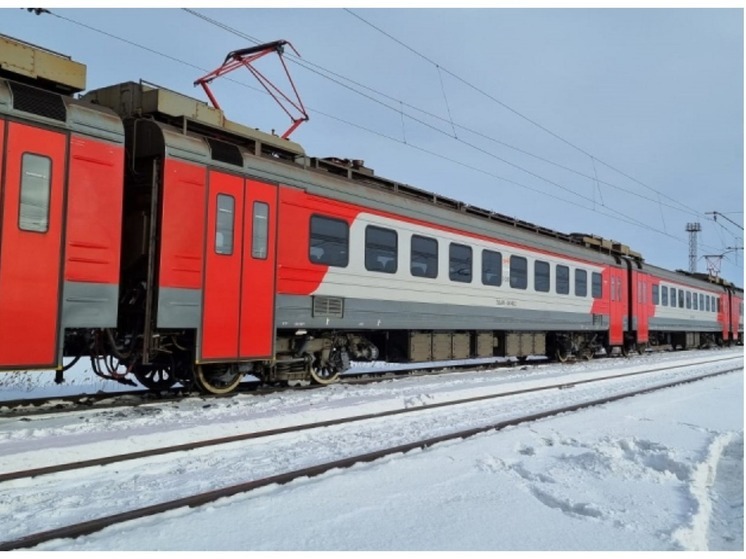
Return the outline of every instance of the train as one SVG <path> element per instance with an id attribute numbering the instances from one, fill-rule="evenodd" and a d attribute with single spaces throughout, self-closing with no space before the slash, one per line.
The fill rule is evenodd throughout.
<path id="1" fill-rule="evenodd" d="M 228 120 L 222 110 L 205 102 L 147 82 L 129 81 L 85 92 L 86 66 L 63 55 L 7 36 L 0 39 L 0 371 L 50 369 L 60 382 L 72 361 L 89 356 L 95 373 L 106 378 L 166 391 L 177 383 L 213 394 L 231 393 L 247 374 L 267 383 L 306 382 L 333 384 L 353 361 L 417 362 L 494 357 L 526 358 L 537 354 L 561 361 L 657 349 L 680 349 L 739 343 L 743 341 L 743 289 L 721 278 L 655 267 L 626 245 L 588 233 L 563 233 L 379 176 L 361 160 L 310 156 L 294 141 Z"/>

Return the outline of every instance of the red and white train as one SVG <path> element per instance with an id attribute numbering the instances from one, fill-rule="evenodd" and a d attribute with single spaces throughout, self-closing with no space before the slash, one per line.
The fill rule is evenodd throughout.
<path id="1" fill-rule="evenodd" d="M 85 67 L 63 56 L 9 37 L 0 38 L 0 370 L 47 368 L 63 371 L 63 358 L 90 355 L 97 373 L 120 380 L 131 374 L 149 388 L 164 389 L 179 381 L 216 394 L 231 391 L 248 372 L 267 382 L 302 380 L 330 383 L 355 360 L 424 361 L 475 357 L 545 355 L 563 360 L 571 356 L 590 358 L 599 350 L 626 352 L 652 346 L 686 348 L 743 341 L 743 290 L 724 280 L 654 267 L 626 246 L 590 235 L 560 233 L 379 177 L 359 161 L 309 158 L 298 144 L 233 123 L 219 110 L 175 92 L 143 83 L 127 82 L 72 97 L 85 88 Z"/>

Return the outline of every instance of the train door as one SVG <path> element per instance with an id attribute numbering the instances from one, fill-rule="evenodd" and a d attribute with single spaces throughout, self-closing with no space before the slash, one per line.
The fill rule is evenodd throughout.
<path id="1" fill-rule="evenodd" d="M 57 363 L 57 338 L 59 319 L 59 302 L 62 256 L 62 225 L 67 139 L 66 135 L 13 122 L 8 122 L 5 136 L 4 169 L 0 169 L 0 367 L 54 367 Z M 0 135 L 0 149 L 3 142 Z"/>
<path id="2" fill-rule="evenodd" d="M 241 299 L 239 356 L 244 359 L 269 358 L 273 355 L 276 269 L 277 202 L 278 190 L 276 186 L 247 179 L 245 189 L 243 267 L 241 290 Z"/>
<path id="3" fill-rule="evenodd" d="M 648 343 L 649 337 L 649 318 L 652 313 L 650 306 L 652 303 L 652 295 L 651 278 L 642 272 L 637 272 L 637 296 L 634 306 L 635 310 L 634 313 L 637 320 L 636 330 L 637 332 L 637 344 L 643 344 Z"/>
<path id="4" fill-rule="evenodd" d="M 626 285 L 625 276 L 625 270 L 622 268 L 609 267 L 610 280 L 609 309 L 610 326 L 609 335 L 609 346 L 621 346 L 624 341 L 624 335 L 625 327 L 624 322 L 626 315 L 626 311 L 624 294 L 625 290 L 622 286 Z"/>
<path id="5" fill-rule="evenodd" d="M 239 316 L 241 305 L 241 278 L 243 249 L 244 178 L 210 170 L 209 175 L 206 234 L 205 239 L 205 264 L 203 306 L 200 351 L 202 361 L 223 361 L 236 360 L 239 356 Z"/>

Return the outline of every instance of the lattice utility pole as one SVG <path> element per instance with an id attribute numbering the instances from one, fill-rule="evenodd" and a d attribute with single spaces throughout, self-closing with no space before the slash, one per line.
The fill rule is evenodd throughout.
<path id="1" fill-rule="evenodd" d="M 686 230 L 689 234 L 689 272 L 696 273 L 697 261 L 697 233 L 701 231 L 701 225 L 698 221 L 693 223 L 687 223 Z"/>

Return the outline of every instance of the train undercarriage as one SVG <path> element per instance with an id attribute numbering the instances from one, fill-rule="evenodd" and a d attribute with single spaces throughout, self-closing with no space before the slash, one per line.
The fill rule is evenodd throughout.
<path id="1" fill-rule="evenodd" d="M 719 333 L 650 332 L 649 344 L 635 344 L 635 336 L 630 334 L 623 346 L 609 346 L 607 331 L 578 332 L 424 331 L 401 330 L 354 332 L 311 331 L 307 330 L 279 331 L 275 340 L 275 359 L 234 362 L 195 362 L 193 351 L 196 335 L 194 330 L 160 331 L 153 335 L 147 349 L 143 343 L 143 336 L 112 329 L 66 330 L 65 355 L 76 358 L 57 374 L 58 381 L 62 382 L 64 371 L 84 356 L 90 356 L 92 371 L 100 377 L 132 385 L 140 384 L 155 392 L 169 389 L 178 384 L 210 394 L 224 394 L 234 391 L 245 376 L 251 375 L 264 384 L 280 384 L 300 381 L 323 385 L 332 384 L 355 362 L 424 362 L 496 357 L 512 357 L 523 363 L 529 356 L 543 356 L 557 362 L 593 359 L 598 354 L 625 356 L 650 350 L 672 350 L 721 346 L 726 343 Z"/>

